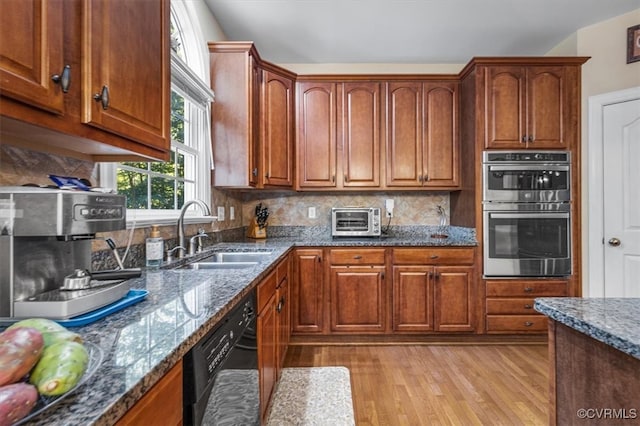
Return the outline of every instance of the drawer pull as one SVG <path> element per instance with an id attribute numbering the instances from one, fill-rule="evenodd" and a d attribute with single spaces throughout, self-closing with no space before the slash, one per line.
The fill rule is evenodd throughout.
<path id="1" fill-rule="evenodd" d="M 524 290 L 525 292 L 529 293 L 533 291 L 533 288 L 529 287 L 525 287 Z"/>
<path id="2" fill-rule="evenodd" d="M 430 258 L 432 259 L 436 259 L 440 256 L 436 255 L 431 255 Z"/>
<path id="3" fill-rule="evenodd" d="M 362 256 L 361 255 L 357 255 L 353 257 L 355 260 L 361 260 L 362 258 Z"/>
<path id="4" fill-rule="evenodd" d="M 524 326 L 529 327 L 530 327 L 535 323 L 528 321 L 527 320 L 524 324 Z"/>
<path id="5" fill-rule="evenodd" d="M 526 309 L 532 309 L 532 305 L 530 304 L 525 304 L 524 307 Z"/>

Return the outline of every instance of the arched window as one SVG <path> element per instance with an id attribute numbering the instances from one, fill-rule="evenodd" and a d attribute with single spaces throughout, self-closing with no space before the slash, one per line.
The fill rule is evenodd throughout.
<path id="1" fill-rule="evenodd" d="M 211 203 L 211 192 L 210 171 L 213 167 L 211 149 L 210 105 L 213 100 L 213 93 L 203 79 L 206 74 L 202 51 L 207 49 L 199 34 L 197 22 L 192 22 L 184 2 L 173 0 L 171 8 L 171 150 L 170 160 L 166 162 L 130 162 L 101 165 L 101 185 L 116 188 L 119 193 L 127 196 L 127 221 L 135 221 L 138 225 L 174 221 L 185 202 L 196 198 Z"/>

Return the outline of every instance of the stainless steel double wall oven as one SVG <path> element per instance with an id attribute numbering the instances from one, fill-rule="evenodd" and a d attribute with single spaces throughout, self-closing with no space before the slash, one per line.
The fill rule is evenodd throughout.
<path id="1" fill-rule="evenodd" d="M 484 151 L 483 156 L 483 222 L 484 244 L 484 275 L 488 277 L 554 277 L 571 275 L 571 160 L 569 151 Z"/>

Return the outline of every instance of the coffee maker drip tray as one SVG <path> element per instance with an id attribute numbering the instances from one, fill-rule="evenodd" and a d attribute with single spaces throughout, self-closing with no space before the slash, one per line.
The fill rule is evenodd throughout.
<path id="1" fill-rule="evenodd" d="M 14 318 L 44 317 L 51 319 L 68 319 L 100 308 L 110 304 L 126 296 L 130 289 L 130 282 L 117 279 L 113 284 L 108 284 L 102 281 L 98 287 L 73 291 L 55 290 L 42 293 L 26 300 L 14 302 Z"/>

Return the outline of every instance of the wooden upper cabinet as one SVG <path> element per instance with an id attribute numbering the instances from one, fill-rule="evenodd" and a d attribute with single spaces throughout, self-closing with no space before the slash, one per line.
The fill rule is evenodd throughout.
<path id="1" fill-rule="evenodd" d="M 381 82 L 347 82 L 339 85 L 341 101 L 338 106 L 338 115 L 341 143 L 342 187 L 380 187 L 380 135 L 381 117 L 380 113 L 381 97 Z"/>
<path id="2" fill-rule="evenodd" d="M 59 0 L 4 0 L 2 6 L 5 12 L 0 15 L 0 91 L 3 95 L 56 114 L 62 114 L 64 110 L 64 94 L 60 84 L 56 84 L 54 80 L 61 81 L 64 72 L 65 79 L 70 78 L 71 69 L 64 70 L 63 35 L 63 2 Z"/>
<path id="3" fill-rule="evenodd" d="M 223 42 L 221 43 L 209 43 L 211 86 L 215 93 L 215 101 L 212 105 L 212 139 L 215 169 L 213 185 L 219 187 L 255 187 L 258 183 L 258 178 L 261 173 L 258 169 L 259 153 L 258 141 L 259 101 L 259 92 L 261 73 L 256 59 L 257 53 L 252 42 Z"/>
<path id="4" fill-rule="evenodd" d="M 458 94 L 456 82 L 416 82 L 388 82 L 387 101 L 388 110 L 387 115 L 386 183 L 387 187 L 455 187 L 459 185 L 459 159 L 458 124 Z"/>
<path id="5" fill-rule="evenodd" d="M 84 1 L 82 38 L 84 42 L 82 92 L 83 122 L 131 139 L 152 147 L 166 150 L 169 145 L 170 97 L 169 2 L 114 0 L 107 2 L 100 0 Z"/>
<path id="6" fill-rule="evenodd" d="M 430 187 L 455 187 L 459 185 L 459 152 L 458 129 L 458 82 L 430 82 L 423 85 L 424 131 L 424 143 L 423 162 L 424 174 L 423 185 Z"/>
<path id="7" fill-rule="evenodd" d="M 297 188 L 336 188 L 336 169 L 337 155 L 336 132 L 336 83 L 330 82 L 299 82 L 297 88 L 298 120 L 298 137 L 297 141 L 298 155 L 297 171 L 298 175 Z"/>
<path id="8" fill-rule="evenodd" d="M 0 15 L 0 134 L 3 140 L 30 149 L 78 157 L 94 161 L 168 161 L 170 150 L 170 101 L 169 0 L 150 1 L 104 0 L 69 1 L 57 0 L 8 0 L 2 3 L 7 13 Z"/>
<path id="9" fill-rule="evenodd" d="M 568 81 L 566 66 L 491 66 L 485 68 L 485 72 L 486 134 L 485 147 L 501 149 L 545 148 L 558 148 L 565 149 L 570 146 L 570 137 L 574 134 L 570 128 L 575 121 L 575 112 L 570 99 L 572 88 L 576 83 Z"/>
<path id="10" fill-rule="evenodd" d="M 386 186 L 422 186 L 422 148 L 423 144 L 422 123 L 422 82 L 389 82 L 387 92 L 387 123 Z"/>
<path id="11" fill-rule="evenodd" d="M 293 133 L 294 129 L 293 118 L 293 95 L 294 85 L 293 80 L 264 69 L 262 78 L 261 113 L 262 140 L 264 172 L 264 186 L 280 186 L 291 187 L 293 183 Z"/>

